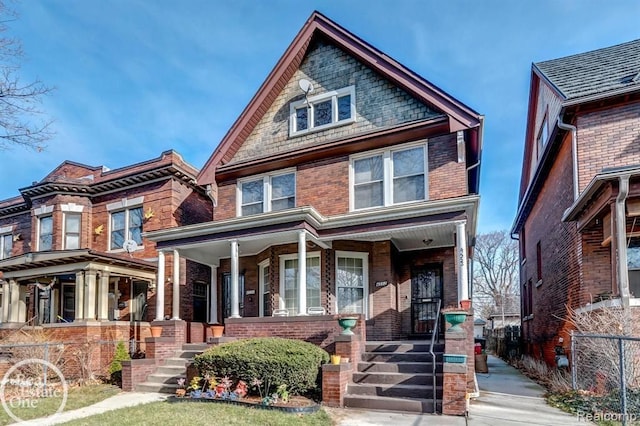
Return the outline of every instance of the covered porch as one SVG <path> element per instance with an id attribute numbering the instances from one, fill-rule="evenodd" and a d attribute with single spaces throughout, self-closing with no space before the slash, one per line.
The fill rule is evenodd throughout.
<path id="1" fill-rule="evenodd" d="M 170 253 L 210 267 L 211 273 L 206 294 L 209 323 L 237 324 L 236 319 L 276 317 L 297 317 L 329 315 L 360 315 L 367 324 L 367 337 L 379 339 L 403 338 L 413 334 L 431 333 L 437 300 L 441 300 L 442 306 L 458 306 L 459 302 L 470 298 L 468 273 L 469 233 L 475 234 L 476 197 L 471 197 L 463 202 L 430 202 L 376 211 L 325 218 L 311 207 L 305 207 L 188 226 L 149 233 L 144 237 L 156 242 L 159 253 Z M 164 269 L 164 255 L 159 255 L 158 276 Z M 156 311 L 160 316 L 163 304 L 158 296 Z M 172 303 L 180 299 L 174 288 Z"/>

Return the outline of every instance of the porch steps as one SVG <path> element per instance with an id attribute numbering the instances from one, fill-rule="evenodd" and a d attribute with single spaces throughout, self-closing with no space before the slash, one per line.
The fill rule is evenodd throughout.
<path id="1" fill-rule="evenodd" d="M 366 347 L 365 352 L 357 366 L 357 371 L 353 376 L 353 383 L 349 383 L 344 400 L 345 407 L 424 413 L 433 413 L 433 396 L 435 391 L 437 398 L 437 411 L 441 412 L 442 381 L 443 383 L 442 362 L 443 344 L 434 345 L 434 352 L 436 356 L 436 388 L 433 387 L 432 370 L 432 361 L 429 352 L 429 343 L 422 341 L 400 341 L 376 342 L 368 341 Z"/>
<path id="2" fill-rule="evenodd" d="M 145 382 L 139 383 L 135 386 L 136 391 L 145 392 L 174 393 L 178 387 L 177 382 L 180 378 L 186 378 L 186 366 L 194 357 L 210 347 L 208 344 L 183 344 L 181 351 L 175 354 L 175 356 L 165 359 L 164 364 L 158 367 L 154 373 L 150 374 Z"/>

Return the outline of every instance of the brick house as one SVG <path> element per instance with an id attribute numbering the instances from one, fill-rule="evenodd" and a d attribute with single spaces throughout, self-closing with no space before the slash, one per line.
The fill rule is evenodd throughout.
<path id="1" fill-rule="evenodd" d="M 438 298 L 444 307 L 469 298 L 468 255 L 476 230 L 479 167 L 483 117 L 451 96 L 317 12 L 311 16 L 201 170 L 196 181 L 204 187 L 214 202 L 213 221 L 146 233 L 161 252 L 174 253 L 212 268 L 208 300 L 211 322 L 225 322 L 228 331 L 239 332 L 243 319 L 279 316 L 305 316 L 310 313 L 359 314 L 366 320 L 366 339 L 386 340 L 430 335 Z M 250 334 L 273 325 L 251 322 Z"/>
<path id="2" fill-rule="evenodd" d="M 200 187 L 194 184 L 198 170 L 188 164 L 175 151 L 166 151 L 158 158 L 112 170 L 65 161 L 42 180 L 20 190 L 20 196 L 0 201 L 0 270 L 1 298 L 0 332 L 3 336 L 22 326 L 41 326 L 48 330 L 57 329 L 60 339 L 91 338 L 137 340 L 148 334 L 149 322 L 156 314 L 155 300 L 160 288 L 173 298 L 175 287 L 172 282 L 157 282 L 157 256 L 155 243 L 143 237 L 143 232 L 209 220 L 212 214 L 210 202 Z M 189 261 L 171 256 L 168 270 L 183 289 L 175 293 L 182 301 L 180 313 L 172 309 L 172 305 L 167 306 L 166 312 L 173 317 L 181 315 L 188 320 L 201 320 L 191 301 L 193 286 L 185 286 L 186 269 L 193 278 L 208 279 L 208 270 Z M 104 335 L 108 328 L 111 337 Z"/>
<path id="3" fill-rule="evenodd" d="M 615 46 L 553 60 L 533 64 L 519 206 L 512 230 L 520 239 L 522 312 L 523 335 L 528 353 L 544 358 L 549 363 L 555 362 L 555 347 L 568 339 L 567 307 L 577 310 L 596 309 L 600 306 L 620 306 L 634 310 L 640 303 L 639 221 L 640 209 L 640 95 L 640 39 Z"/>

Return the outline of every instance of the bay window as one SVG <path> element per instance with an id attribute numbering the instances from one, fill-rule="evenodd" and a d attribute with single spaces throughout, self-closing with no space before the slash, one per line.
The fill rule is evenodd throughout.
<path id="1" fill-rule="evenodd" d="M 0 234 L 0 259 L 5 259 L 11 257 L 12 251 L 13 238 L 12 234 L 9 233 L 5 234 Z"/>
<path id="2" fill-rule="evenodd" d="M 39 217 L 38 222 L 38 251 L 47 251 L 52 249 L 53 225 L 53 217 L 49 215 L 50 216 L 45 216 Z"/>
<path id="3" fill-rule="evenodd" d="M 351 210 L 357 210 L 427 200 L 427 144 L 422 144 L 358 155 L 352 157 L 350 170 L 351 190 Z"/>
<path id="4" fill-rule="evenodd" d="M 65 213 L 64 218 L 64 249 L 80 249 L 80 239 L 81 219 L 81 215 L 76 213 Z"/>

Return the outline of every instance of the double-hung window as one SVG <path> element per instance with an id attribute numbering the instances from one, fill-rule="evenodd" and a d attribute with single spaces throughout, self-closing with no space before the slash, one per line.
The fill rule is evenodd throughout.
<path id="1" fill-rule="evenodd" d="M 351 202 L 351 210 L 357 210 L 376 207 L 388 206 L 410 202 L 426 200 L 428 192 L 427 177 L 427 144 L 421 144 L 354 156 L 351 160 L 351 183 L 352 187 Z"/>
<path id="2" fill-rule="evenodd" d="M 110 249 L 113 250 L 118 249 L 122 249 L 123 245 L 126 240 L 134 240 L 138 245 L 142 245 L 142 236 L 141 238 L 143 219 L 143 210 L 142 206 L 116 211 L 111 213 Z"/>
<path id="3" fill-rule="evenodd" d="M 79 249 L 80 247 L 81 214 L 77 213 L 65 213 L 64 218 L 64 249 Z"/>
<path id="4" fill-rule="evenodd" d="M 270 264 L 268 259 L 259 264 L 259 278 L 260 300 L 260 316 L 270 316 L 272 311 L 271 308 L 271 299 L 270 276 Z"/>
<path id="5" fill-rule="evenodd" d="M 282 210 L 295 207 L 296 199 L 296 193 L 295 172 L 289 171 L 275 174 L 253 177 L 239 182 L 238 187 L 238 199 L 237 212 L 238 216 L 246 216 L 265 212 Z"/>
<path id="6" fill-rule="evenodd" d="M 39 217 L 38 222 L 38 251 L 47 251 L 52 249 L 53 225 L 53 216 L 49 215 L 45 216 Z"/>
<path id="7" fill-rule="evenodd" d="M 11 233 L 2 233 L 3 229 L 0 228 L 0 259 L 5 259 L 11 257 L 13 244 L 13 237 Z"/>
<path id="8" fill-rule="evenodd" d="M 294 136 L 324 129 L 344 124 L 355 122 L 355 86 L 348 87 L 314 96 L 292 103 L 290 107 L 290 135 Z"/>
<path id="9" fill-rule="evenodd" d="M 337 313 L 367 314 L 368 273 L 368 253 L 344 252 L 337 251 L 336 256 L 336 281 Z"/>
<path id="10" fill-rule="evenodd" d="M 298 256 L 296 254 L 280 256 L 280 308 L 289 310 L 289 315 L 298 315 L 299 305 Z M 306 301 L 307 307 L 321 307 L 321 282 L 320 253 L 308 253 L 306 260 Z"/>

